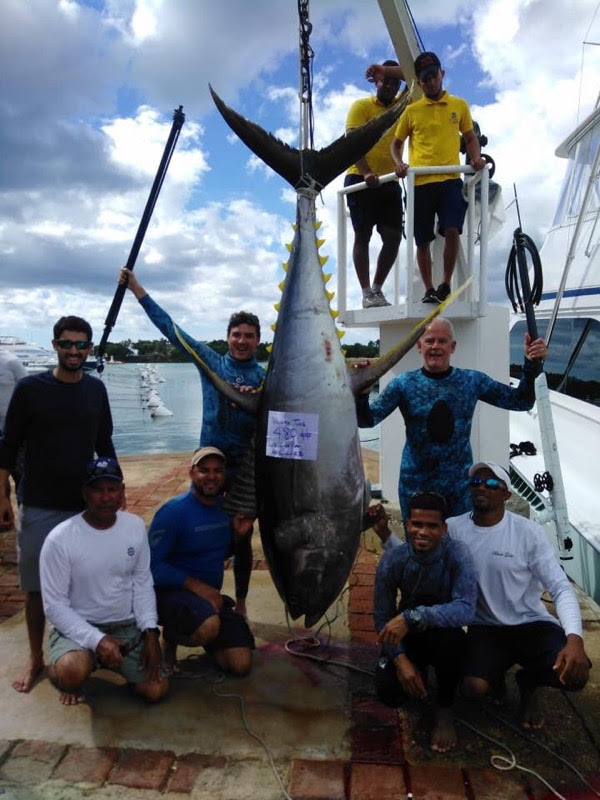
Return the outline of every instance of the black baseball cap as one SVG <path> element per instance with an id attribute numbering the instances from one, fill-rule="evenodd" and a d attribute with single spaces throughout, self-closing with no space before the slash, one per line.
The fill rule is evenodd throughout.
<path id="1" fill-rule="evenodd" d="M 441 66 L 439 59 L 435 53 L 428 51 L 426 51 L 419 54 L 415 60 L 414 64 L 415 74 L 420 81 L 437 73 Z"/>

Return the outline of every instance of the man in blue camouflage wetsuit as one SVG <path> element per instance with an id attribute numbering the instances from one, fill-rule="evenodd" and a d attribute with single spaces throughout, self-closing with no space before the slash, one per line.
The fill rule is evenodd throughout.
<path id="1" fill-rule="evenodd" d="M 444 498 L 436 493 L 422 492 L 411 497 L 406 525 L 408 535 L 405 543 L 390 547 L 381 559 L 376 573 L 374 597 L 374 619 L 382 650 L 376 673 L 376 684 L 379 700 L 393 707 L 401 705 L 407 697 L 427 699 L 427 667 L 432 666 L 436 675 L 437 690 L 434 702 L 434 722 L 430 739 L 431 749 L 443 752 L 455 746 L 457 740 L 452 713 L 452 707 L 461 672 L 465 635 L 461 627 L 470 623 L 475 615 L 477 587 L 472 560 L 466 547 L 448 538 L 445 520 L 446 506 Z M 388 519 L 381 506 L 373 506 L 366 515 L 373 518 L 373 528 L 384 541 L 389 537 Z"/>
<path id="2" fill-rule="evenodd" d="M 408 498 L 415 492 L 425 489 L 440 492 L 447 500 L 449 517 L 471 511 L 468 471 L 473 460 L 470 439 L 473 414 L 479 400 L 500 408 L 512 410 L 529 410 L 534 404 L 534 381 L 539 369 L 534 362 L 547 357 L 547 348 L 543 339 L 532 341 L 526 333 L 523 376 L 516 389 L 496 381 L 483 372 L 452 367 L 449 360 L 456 347 L 452 323 L 438 316 L 426 329 L 416 346 L 424 359 L 421 369 L 404 373 L 391 380 L 376 400 L 369 405 L 367 394 L 359 396 L 356 403 L 359 427 L 373 427 L 398 408 L 404 417 L 406 429 L 406 439 L 400 467 L 399 494 L 402 517 L 407 518 Z"/>
<path id="3" fill-rule="evenodd" d="M 260 325 L 257 317 L 247 312 L 238 312 L 230 318 L 227 331 L 228 354 L 220 355 L 205 343 L 196 340 L 179 328 L 180 333 L 188 344 L 206 363 L 220 377 L 237 388 L 261 386 L 266 371 L 256 362 L 255 353 L 260 341 Z M 234 405 L 220 394 L 202 371 L 198 368 L 202 386 L 203 405 L 202 424 L 199 446 L 215 446 L 226 455 L 229 480 L 235 475 L 241 458 L 253 436 L 257 418 Z M 170 342 L 191 358 L 177 337 L 172 319 L 148 294 L 132 271 L 122 267 L 119 282 L 126 283 L 152 322 Z M 252 566 L 252 551 L 251 540 L 248 535 L 236 543 L 234 570 L 236 589 L 236 611 L 246 616 L 246 599 Z"/>

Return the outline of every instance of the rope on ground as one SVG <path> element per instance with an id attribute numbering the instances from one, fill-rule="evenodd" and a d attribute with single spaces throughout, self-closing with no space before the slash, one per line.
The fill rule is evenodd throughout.
<path id="1" fill-rule="evenodd" d="M 509 747 L 483 732 L 464 720 L 457 718 L 457 722 L 469 728 L 478 735 L 487 739 L 505 750 L 510 754 L 510 758 L 495 754 L 490 757 L 490 764 L 500 771 L 508 771 L 512 769 L 517 769 L 534 775 L 540 779 L 550 790 L 557 797 L 565 800 L 539 773 L 518 764 L 515 755 Z M 529 735 L 520 728 L 492 711 L 488 707 L 483 706 L 486 713 L 494 719 L 530 743 L 546 751 L 549 755 L 562 763 L 572 771 L 596 796 L 600 798 L 600 792 L 592 786 L 579 770 L 570 762 L 561 756 L 546 745 Z"/>
<path id="2" fill-rule="evenodd" d="M 227 675 L 221 670 L 210 667 L 203 672 L 195 674 L 181 669 L 178 665 L 189 660 L 191 661 L 199 659 L 203 656 L 196 654 L 190 654 L 185 659 L 177 662 L 179 670 L 171 676 L 178 679 L 189 679 L 196 680 L 201 679 L 211 687 L 211 691 L 214 696 L 223 699 L 237 699 L 239 702 L 242 721 L 247 734 L 258 742 L 266 753 L 269 764 L 283 795 L 286 800 L 294 800 L 286 790 L 275 764 L 270 749 L 265 741 L 251 729 L 248 723 L 245 707 L 245 699 L 241 694 L 235 693 L 220 693 L 215 690 L 214 686 L 220 684 L 226 679 Z M 214 675 L 214 680 L 209 680 L 210 675 Z"/>
<path id="3" fill-rule="evenodd" d="M 508 752 L 509 757 L 497 754 L 493 754 L 490 758 L 490 762 L 493 767 L 500 771 L 509 771 L 513 769 L 517 769 L 523 772 L 533 775 L 539 779 L 552 793 L 556 797 L 560 800 L 568 800 L 563 796 L 557 790 L 536 771 L 518 764 L 516 757 L 512 750 L 506 745 L 481 731 L 464 720 L 456 717 L 456 721 L 468 728 L 476 734 L 484 738 Z"/>
<path id="4" fill-rule="evenodd" d="M 245 709 L 245 701 L 242 695 L 234 693 L 222 693 L 216 692 L 213 687 L 212 692 L 216 697 L 227 699 L 233 698 L 239 700 L 241 715 L 244 727 L 248 735 L 258 741 L 266 754 L 272 771 L 278 783 L 282 793 L 286 800 L 294 800 L 284 787 L 283 782 L 274 762 L 270 749 L 264 740 L 250 728 L 247 719 Z"/>

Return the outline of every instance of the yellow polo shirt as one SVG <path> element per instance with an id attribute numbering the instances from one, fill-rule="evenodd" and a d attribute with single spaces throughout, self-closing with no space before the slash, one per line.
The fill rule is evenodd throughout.
<path id="1" fill-rule="evenodd" d="M 346 121 L 346 131 L 357 128 L 391 108 L 382 104 L 375 95 L 365 98 L 361 98 L 353 103 L 348 113 Z M 391 144 L 394 137 L 393 125 L 368 152 L 365 156 L 372 171 L 378 175 L 384 175 L 393 172 L 395 165 L 390 153 Z M 347 174 L 362 174 L 354 164 L 347 170 Z"/>
<path id="2" fill-rule="evenodd" d="M 409 139 L 409 167 L 460 165 L 460 136 L 473 128 L 473 122 L 467 102 L 461 98 L 453 96 L 444 91 L 440 100 L 430 100 L 424 96 L 407 107 L 398 121 L 395 132 L 395 138 L 402 140 Z M 460 173 L 443 175 L 420 175 L 415 178 L 416 185 L 460 178 Z"/>

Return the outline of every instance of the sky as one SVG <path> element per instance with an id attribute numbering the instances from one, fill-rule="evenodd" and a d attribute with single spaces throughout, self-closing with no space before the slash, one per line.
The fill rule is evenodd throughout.
<path id="1" fill-rule="evenodd" d="M 0 332 L 49 345 L 53 323 L 63 314 L 76 313 L 89 319 L 99 342 L 121 264 L 127 260 L 171 126 L 173 110 L 182 104 L 186 119 L 135 267 L 139 280 L 181 327 L 199 339 L 224 338 L 229 313 L 244 308 L 260 315 L 266 342 L 271 339 L 287 242 L 293 237 L 295 193 L 236 140 L 214 107 L 208 91 L 209 82 L 227 103 L 292 145 L 298 145 L 298 21 L 296 0 L 2 0 L 0 7 Z M 553 155 L 557 146 L 594 108 L 600 87 L 600 14 L 596 0 L 490 0 L 412 0 L 412 14 L 425 49 L 437 51 L 446 72 L 444 87 L 468 100 L 488 143 L 508 207 L 516 182 L 524 230 L 541 246 L 554 211 L 566 163 Z M 374 91 L 363 75 L 367 64 L 396 57 L 376 0 L 312 0 L 315 145 L 321 148 L 342 134 L 350 103 Z M 509 206 L 504 230 L 490 243 L 489 300 L 504 303 L 504 271 L 517 218 Z M 160 338 L 133 296 L 128 292 L 110 341 Z M 316 201 L 329 271 L 336 275 L 336 191 L 344 183 L 342 175 Z M 348 330 L 346 342 L 365 341 L 378 335 L 374 328 Z M 350 264 L 349 307 L 358 307 L 360 292 Z"/>

